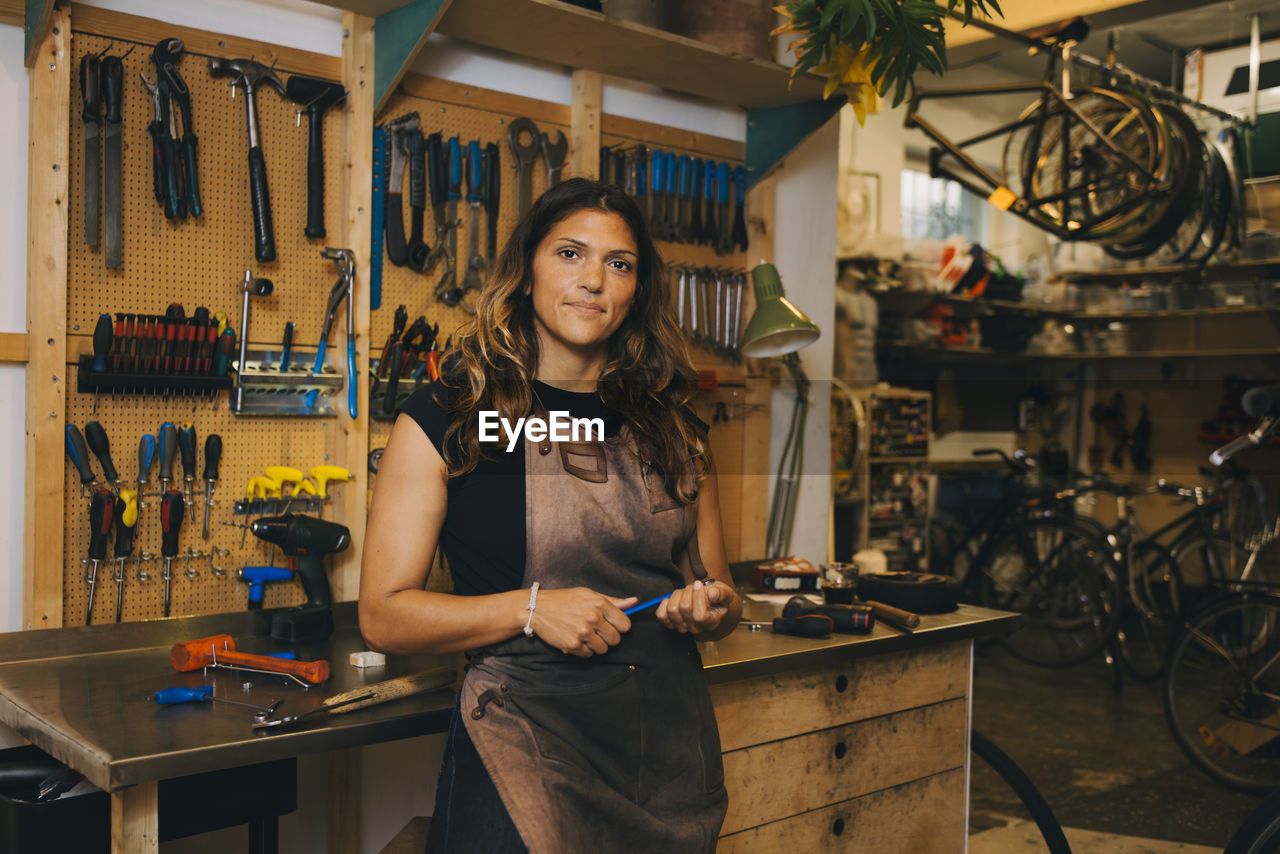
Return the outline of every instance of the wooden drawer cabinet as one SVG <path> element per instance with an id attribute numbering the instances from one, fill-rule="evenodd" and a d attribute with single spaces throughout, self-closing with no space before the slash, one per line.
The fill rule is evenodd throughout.
<path id="1" fill-rule="evenodd" d="M 838 664 L 711 686 L 721 734 L 729 805 L 719 851 L 780 851 L 802 843 L 807 851 L 861 850 L 917 852 L 962 850 L 966 833 L 965 796 L 968 768 L 969 692 L 972 642 L 967 640 L 848 661 Z"/>

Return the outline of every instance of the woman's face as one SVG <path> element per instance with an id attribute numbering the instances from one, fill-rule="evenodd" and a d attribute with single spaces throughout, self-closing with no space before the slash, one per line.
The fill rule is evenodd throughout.
<path id="1" fill-rule="evenodd" d="M 603 354 L 610 336 L 621 326 L 632 303 L 637 285 L 638 252 L 636 242 L 626 222 L 617 214 L 596 209 L 584 209 L 575 212 L 554 225 L 535 251 L 532 269 L 532 295 L 535 328 L 542 357 L 573 354 L 580 358 L 593 358 Z"/>

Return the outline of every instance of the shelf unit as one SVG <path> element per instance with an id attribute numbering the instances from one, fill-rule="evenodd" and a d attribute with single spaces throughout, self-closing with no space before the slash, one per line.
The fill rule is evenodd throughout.
<path id="1" fill-rule="evenodd" d="M 927 535 L 929 516 L 929 461 L 931 393 L 879 386 L 851 391 L 866 415 L 857 426 L 860 444 L 865 443 L 868 453 L 857 458 L 852 476 L 854 483 L 852 495 L 836 503 L 836 559 L 850 557 L 840 552 L 876 548 L 885 552 L 890 570 L 926 571 L 928 566 Z"/>

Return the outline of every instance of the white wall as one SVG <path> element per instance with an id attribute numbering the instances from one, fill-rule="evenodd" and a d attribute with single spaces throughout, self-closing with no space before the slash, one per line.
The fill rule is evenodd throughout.
<path id="1" fill-rule="evenodd" d="M 10 199 L 12 203 L 0 206 L 0 332 L 20 333 L 26 330 L 25 267 L 27 167 L 27 75 L 23 63 L 23 28 L 0 24 L 0 114 L 12 130 L 0 136 L 0 198 Z M 25 369 L 22 365 L 0 364 L 0 400 L 12 401 L 0 414 L 0 468 L 11 487 L 0 493 L 0 542 L 9 543 L 0 554 L 0 631 L 16 631 L 22 627 L 22 552 L 25 493 L 24 406 L 11 404 L 25 399 Z"/>
<path id="2" fill-rule="evenodd" d="M 806 439 L 805 478 L 800 493 L 793 550 L 812 559 L 825 559 L 829 495 L 828 434 L 829 389 L 820 380 L 831 378 L 831 317 L 834 291 L 836 147 L 837 125 L 834 121 L 791 156 L 778 187 L 777 262 L 790 296 L 823 326 L 826 335 L 802 354 L 806 372 L 817 381 Z M 301 0 L 174 2 L 170 0 L 84 0 L 89 5 L 331 55 L 341 54 L 340 13 L 329 7 Z M 362 851 L 377 852 L 413 815 L 430 814 L 443 739 L 438 735 L 364 749 Z M 564 103 L 571 101 L 570 76 L 565 69 L 514 60 L 433 38 L 414 69 L 459 82 Z M 745 140 L 745 112 L 667 94 L 641 84 L 607 80 L 603 105 L 605 112 L 738 140 Z M 0 136 L 0 193 L 13 200 L 26 198 L 27 77 L 22 64 L 22 30 L 0 25 L 0 112 L 15 130 Z M 287 854 L 325 850 L 328 802 L 326 757 L 300 758 L 299 810 L 281 820 L 281 850 Z M 25 204 L 0 206 L 0 332 L 25 329 Z M 21 619 L 21 548 L 12 544 L 0 564 L 0 630 L 18 630 Z M 0 411 L 0 456 L 10 485 L 22 484 L 24 415 L 20 406 Z M 244 843 L 242 827 L 162 845 L 164 854 L 192 854 L 240 849 Z M 0 539 L 18 545 L 22 538 L 22 489 L 13 488 L 0 495 Z M 0 366 L 0 400 L 23 400 L 25 371 L 19 366 Z M 786 424 L 774 425 L 772 456 L 776 467 Z M 790 401 L 783 390 L 774 406 L 789 415 Z M 0 732 L 0 744 L 17 741 L 14 732 Z"/>

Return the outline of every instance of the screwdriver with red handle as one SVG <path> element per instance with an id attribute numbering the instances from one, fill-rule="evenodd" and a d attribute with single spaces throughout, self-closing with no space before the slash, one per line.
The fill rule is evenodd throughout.
<path id="1" fill-rule="evenodd" d="M 89 511 L 91 531 L 88 553 L 88 569 L 86 577 L 89 587 L 88 602 L 86 616 L 86 625 L 91 623 L 98 570 L 101 561 L 105 559 L 109 534 L 112 526 L 114 515 L 115 495 L 110 489 L 98 488 L 94 492 Z"/>
<path id="2" fill-rule="evenodd" d="M 162 532 L 162 548 L 161 553 L 164 559 L 164 567 L 163 571 L 164 589 L 163 616 L 169 618 L 171 606 L 172 559 L 177 556 L 181 528 L 184 519 L 185 507 L 182 492 L 176 488 L 166 491 L 162 498 L 160 511 Z"/>

